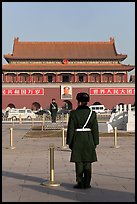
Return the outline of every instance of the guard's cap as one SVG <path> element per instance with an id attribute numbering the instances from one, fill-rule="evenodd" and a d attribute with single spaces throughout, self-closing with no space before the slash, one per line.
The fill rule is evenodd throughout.
<path id="1" fill-rule="evenodd" d="M 77 94 L 76 99 L 78 102 L 89 102 L 89 94 L 88 94 L 84 92 L 81 92 Z"/>

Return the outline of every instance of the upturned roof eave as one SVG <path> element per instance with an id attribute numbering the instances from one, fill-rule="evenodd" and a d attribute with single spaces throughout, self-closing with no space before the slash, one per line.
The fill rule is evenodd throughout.
<path id="1" fill-rule="evenodd" d="M 69 57 L 71 56 L 65 57 L 48 57 L 44 56 L 35 58 L 37 57 L 30 57 L 16 56 L 8 55 L 4 55 L 5 60 L 8 62 L 11 60 L 45 60 L 43 59 L 50 60 L 48 59 L 53 60 L 61 60 L 65 59 L 72 60 L 81 60 L 79 59 L 84 60 L 117 60 L 124 61 L 122 60 L 126 59 L 127 55 L 114 56 L 108 57 L 87 57 L 89 58 L 85 57 Z"/>
<path id="2" fill-rule="evenodd" d="M 6 64 L 2 66 L 2 71 L 13 71 L 11 70 L 21 71 L 25 70 L 25 71 L 29 70 L 28 71 L 47 71 L 51 70 L 52 71 L 58 70 L 59 71 L 106 71 L 104 70 L 110 71 L 108 70 L 113 71 L 111 70 L 116 71 L 116 70 L 123 71 L 132 71 L 135 67 L 136 66 L 126 65 L 103 65 L 85 65 L 87 64 L 81 65 L 76 64 L 74 65 L 67 65 L 63 64 L 57 65 L 43 65 L 45 64 L 40 65 L 36 64 L 37 65 L 29 64 L 25 65 L 25 64 Z"/>

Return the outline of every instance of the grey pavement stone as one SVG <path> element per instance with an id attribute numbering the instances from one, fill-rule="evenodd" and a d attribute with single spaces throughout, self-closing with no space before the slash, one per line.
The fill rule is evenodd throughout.
<path id="1" fill-rule="evenodd" d="M 73 186 L 76 183 L 75 178 L 75 164 L 70 162 L 70 153 L 68 146 L 66 150 L 61 150 L 62 142 L 62 138 L 49 137 L 39 138 L 26 138 L 24 136 L 31 126 L 27 124 L 23 125 L 15 125 L 13 131 L 13 143 L 17 149 L 12 150 L 5 148 L 10 145 L 10 136 L 9 136 L 11 124 L 3 124 L 2 129 L 2 202 L 135 202 L 135 137 L 118 137 L 118 145 L 121 146 L 117 149 L 113 147 L 114 143 L 113 137 L 100 137 L 100 143 L 97 148 L 98 162 L 93 163 L 92 168 L 92 189 L 74 189 Z M 50 165 L 49 146 L 52 142 L 55 146 L 54 159 L 55 182 L 60 183 L 60 186 L 54 187 L 42 186 L 41 183 L 50 181 Z"/>

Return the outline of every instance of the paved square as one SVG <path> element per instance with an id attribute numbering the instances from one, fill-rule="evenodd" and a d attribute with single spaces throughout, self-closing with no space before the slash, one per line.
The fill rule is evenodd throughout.
<path id="1" fill-rule="evenodd" d="M 2 182 L 2 202 L 135 202 L 135 137 L 118 137 L 118 142 L 119 148 L 113 148 L 114 138 L 112 137 L 100 137 L 100 143 L 97 148 L 98 162 L 93 163 L 92 185 L 92 189 L 74 189 L 73 186 L 76 183 L 75 178 L 75 167 L 74 163 L 70 163 L 70 153 L 69 149 L 62 150 L 62 138 L 58 137 L 30 138 L 24 137 L 25 133 L 30 129 L 30 125 L 26 124 L 18 125 L 13 126 L 13 146 L 17 147 L 14 149 L 9 149 L 10 145 L 10 128 L 13 125 L 7 124 L 3 124 L 2 129 L 2 169 L 3 173 Z M 54 187 L 50 187 L 39 185 L 43 182 L 50 181 L 50 161 L 49 146 L 52 142 L 55 146 L 54 156 L 55 178 L 55 182 L 60 183 L 60 186 Z"/>

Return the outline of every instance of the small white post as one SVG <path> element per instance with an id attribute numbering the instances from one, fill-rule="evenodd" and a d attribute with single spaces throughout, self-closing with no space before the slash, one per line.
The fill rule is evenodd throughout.
<path id="1" fill-rule="evenodd" d="M 118 104 L 117 106 L 116 104 L 116 112 L 118 112 L 119 108 Z"/>
<path id="2" fill-rule="evenodd" d="M 120 112 L 122 112 L 122 105 L 120 105 Z"/>
<path id="3" fill-rule="evenodd" d="M 13 146 L 13 128 L 10 128 L 10 147 L 7 147 L 7 149 L 14 149 L 17 148 Z"/>
<path id="4" fill-rule="evenodd" d="M 21 115 L 20 113 L 19 118 L 20 124 L 22 124 L 22 120 Z"/>
<path id="5" fill-rule="evenodd" d="M 65 130 L 66 129 L 62 128 L 62 146 L 63 150 L 65 148 L 67 148 L 67 146 L 65 146 Z"/>
<path id="6" fill-rule="evenodd" d="M 34 126 L 34 118 L 32 116 L 32 126 Z"/>
<path id="7" fill-rule="evenodd" d="M 45 114 L 43 114 L 43 127 L 45 123 Z"/>
<path id="8" fill-rule="evenodd" d="M 128 104 L 128 111 L 131 111 L 131 104 Z"/>
<path id="9" fill-rule="evenodd" d="M 114 130 L 114 146 L 115 148 L 119 148 L 121 146 L 117 146 L 117 127 L 115 127 Z"/>
<path id="10" fill-rule="evenodd" d="M 128 111 L 127 110 L 127 106 L 128 105 L 124 104 L 124 112 Z"/>

